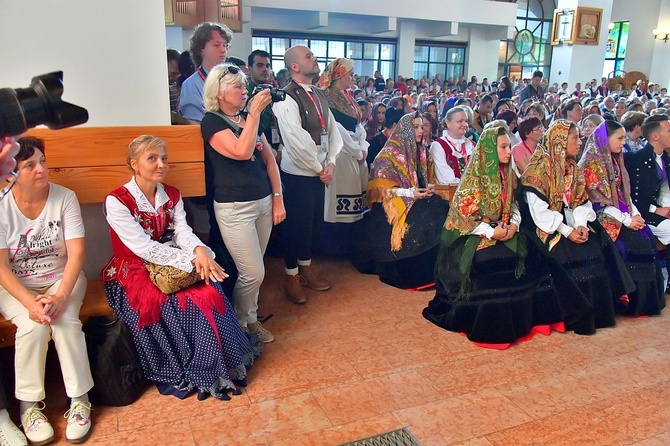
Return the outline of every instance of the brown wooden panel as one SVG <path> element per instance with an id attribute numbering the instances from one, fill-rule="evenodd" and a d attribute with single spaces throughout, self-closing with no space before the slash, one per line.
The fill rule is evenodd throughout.
<path id="1" fill-rule="evenodd" d="M 76 127 L 58 130 L 53 130 L 41 128 L 29 130 L 26 134 L 45 139 L 47 162 L 50 168 L 120 165 L 125 163 L 127 147 L 134 138 L 143 134 L 150 134 L 166 140 L 169 162 L 203 162 L 204 158 L 203 140 L 200 131 L 200 126 L 194 125 L 183 125 L 181 126 L 149 126 L 127 127 Z"/>
<path id="2" fill-rule="evenodd" d="M 83 167 L 50 169 L 49 180 L 53 182 L 75 191 L 80 204 L 102 203 L 105 197 L 111 190 L 124 184 L 130 180 L 131 174 L 126 166 L 106 166 L 104 167 Z M 201 196 L 205 194 L 204 175 L 204 163 L 175 163 L 170 165 L 170 169 L 165 179 L 166 183 L 178 188 L 184 197 Z"/>

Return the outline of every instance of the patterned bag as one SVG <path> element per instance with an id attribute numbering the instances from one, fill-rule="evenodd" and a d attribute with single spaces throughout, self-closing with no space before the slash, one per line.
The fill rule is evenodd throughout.
<path id="1" fill-rule="evenodd" d="M 169 265 L 159 265 L 148 261 L 144 261 L 144 265 L 149 272 L 150 279 L 162 292 L 169 295 L 185 288 L 201 280 L 201 276 L 197 272 L 195 266 L 190 273 Z M 174 242 L 171 246 L 178 247 Z"/>

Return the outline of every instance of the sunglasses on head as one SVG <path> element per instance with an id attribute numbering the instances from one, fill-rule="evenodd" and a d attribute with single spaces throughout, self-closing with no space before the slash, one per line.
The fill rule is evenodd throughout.
<path id="1" fill-rule="evenodd" d="M 232 65 L 225 68 L 227 69 L 223 71 L 222 72 L 219 78 L 219 81 L 228 74 L 230 74 L 234 75 L 239 73 L 240 71 L 239 67 L 235 66 L 236 65 Z"/>

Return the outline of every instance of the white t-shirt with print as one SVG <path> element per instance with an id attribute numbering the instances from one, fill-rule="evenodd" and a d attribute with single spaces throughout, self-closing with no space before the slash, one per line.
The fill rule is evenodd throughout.
<path id="1" fill-rule="evenodd" d="M 79 203 L 74 192 L 57 184 L 50 183 L 49 195 L 41 214 L 34 220 L 27 218 L 19 209 L 14 199 L 13 193 L 8 194 L 0 203 L 0 249 L 7 249 L 11 270 L 25 287 L 36 289 L 50 286 L 62 277 L 67 259 L 65 240 L 83 238 L 85 234 Z"/>

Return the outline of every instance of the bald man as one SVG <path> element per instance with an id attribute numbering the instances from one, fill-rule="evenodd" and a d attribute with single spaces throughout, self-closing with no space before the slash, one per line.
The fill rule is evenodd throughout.
<path id="1" fill-rule="evenodd" d="M 317 59 L 309 48 L 304 46 L 294 46 L 287 50 L 283 58 L 292 80 L 285 86 L 286 100 L 274 104 L 273 108 L 284 146 L 280 165 L 282 182 L 284 187 L 284 201 L 287 217 L 283 224 L 282 237 L 284 242 L 285 272 L 284 288 L 288 301 L 302 305 L 307 299 L 303 284 L 314 290 L 322 291 L 330 289 L 330 284 L 318 274 L 311 262 L 312 247 L 319 238 L 320 227 L 324 218 L 324 188 L 330 186 L 337 156 L 343 145 L 334 117 L 330 113 L 327 99 L 323 91 L 312 85 L 312 80 L 320 71 Z"/>

